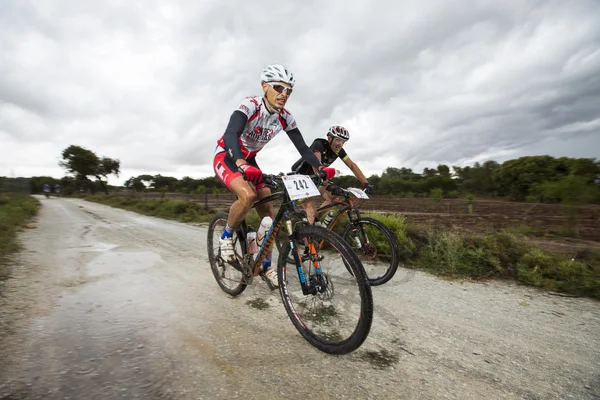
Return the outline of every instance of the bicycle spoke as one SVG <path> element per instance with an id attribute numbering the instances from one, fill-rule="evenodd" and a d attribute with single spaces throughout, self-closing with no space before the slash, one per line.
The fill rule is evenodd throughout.
<path id="1" fill-rule="evenodd" d="M 309 251 L 302 259 L 302 268 L 311 291 L 307 294 L 303 292 L 295 265 L 286 265 L 285 260 L 290 249 L 289 245 L 283 248 L 279 265 L 281 273 L 282 296 L 290 317 L 301 333 L 314 345 L 324 351 L 340 354 L 351 351 L 358 347 L 366 337 L 370 324 L 372 301 L 360 264 L 350 250 L 336 234 L 323 228 L 313 227 L 306 227 L 300 230 L 304 233 L 305 243 Z M 346 264 L 350 265 L 353 274 L 348 271 Z M 324 242 L 322 249 L 317 245 Z"/>
<path id="2" fill-rule="evenodd" d="M 398 264 L 398 248 L 393 234 L 380 222 L 374 219 L 363 217 L 347 227 L 344 233 L 344 238 L 348 244 L 352 247 L 362 263 L 371 285 L 380 285 L 390 280 L 396 272 Z"/>
<path id="3" fill-rule="evenodd" d="M 209 260 L 214 276 L 222 290 L 231 295 L 235 296 L 243 292 L 245 288 L 243 268 L 239 261 L 224 261 L 220 254 L 219 240 L 225 228 L 227 221 L 227 214 L 221 213 L 214 218 L 209 227 L 208 236 L 208 244 Z M 233 234 L 234 251 L 237 260 L 241 259 L 243 252 L 237 234 Z"/>

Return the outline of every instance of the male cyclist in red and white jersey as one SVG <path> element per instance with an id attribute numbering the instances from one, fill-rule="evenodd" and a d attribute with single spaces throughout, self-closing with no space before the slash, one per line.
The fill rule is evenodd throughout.
<path id="1" fill-rule="evenodd" d="M 234 258 L 232 234 L 235 229 L 244 219 L 254 202 L 270 195 L 272 191 L 262 183 L 262 173 L 255 159 L 258 152 L 281 131 L 285 131 L 298 151 L 311 167 L 313 172 L 320 171 L 325 180 L 335 176 L 335 169 L 324 167 L 306 144 L 293 116 L 284 107 L 292 92 L 295 81 L 292 73 L 286 66 L 274 64 L 266 67 L 261 74 L 262 98 L 255 96 L 246 97 L 232 114 L 224 134 L 218 141 L 213 164 L 216 175 L 237 198 L 230 208 L 227 225 L 220 240 L 221 256 L 228 261 Z M 268 254 L 263 262 L 263 272 L 273 286 L 278 287 L 276 269 L 271 267 L 271 254 Z M 274 210 L 272 202 L 255 207 L 261 219 L 267 216 L 274 217 Z"/>

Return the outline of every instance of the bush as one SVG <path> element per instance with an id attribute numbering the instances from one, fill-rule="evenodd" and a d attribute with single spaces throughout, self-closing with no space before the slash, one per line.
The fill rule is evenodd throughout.
<path id="1" fill-rule="evenodd" d="M 16 240 L 17 228 L 37 213 L 39 202 L 34 198 L 30 196 L 22 194 L 13 194 L 9 193 L 0 195 L 0 265 L 4 262 L 7 256 L 18 249 L 18 245 Z M 0 275 L 5 274 L 0 270 Z"/>
<path id="2" fill-rule="evenodd" d="M 397 214 L 364 214 L 366 216 L 377 219 L 389 228 L 394 234 L 399 248 L 400 260 L 403 261 L 407 261 L 413 259 L 417 254 L 417 247 L 411 238 L 407 235 L 407 228 L 406 219 L 404 216 Z"/>
<path id="3" fill-rule="evenodd" d="M 597 298 L 600 298 L 600 264 L 592 264 L 585 261 L 569 260 L 561 260 L 537 248 L 532 248 L 521 260 L 518 264 L 518 280 L 527 284 L 551 290 L 555 290 L 584 295 Z"/>
<path id="4" fill-rule="evenodd" d="M 420 251 L 418 262 L 423 268 L 442 274 L 459 277 L 471 277 L 476 278 L 485 277 L 514 278 L 518 274 L 516 265 L 529 248 L 518 236 L 506 232 L 486 235 L 482 237 L 474 236 L 466 236 L 451 231 L 438 233 L 434 232 L 429 233 L 428 241 Z"/>

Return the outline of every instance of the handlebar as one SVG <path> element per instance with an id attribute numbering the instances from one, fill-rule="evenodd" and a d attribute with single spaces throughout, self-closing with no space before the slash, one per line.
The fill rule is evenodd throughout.
<path id="1" fill-rule="evenodd" d="M 277 175 L 273 175 L 263 174 L 263 176 L 262 183 L 266 185 L 268 187 L 273 189 L 277 189 L 281 180 L 281 177 Z"/>
<path id="2" fill-rule="evenodd" d="M 268 187 L 272 189 L 278 189 L 282 181 L 282 175 L 263 174 L 262 183 Z M 317 185 L 322 181 L 322 176 L 319 174 L 314 174 L 310 175 L 306 175 Z M 291 175 L 296 174 L 292 172 L 286 175 Z"/>
<path id="3" fill-rule="evenodd" d="M 341 187 L 337 187 L 343 192 L 338 196 L 344 196 L 342 197 L 348 198 L 352 196 L 358 197 L 357 195 L 352 192 L 348 190 Z M 362 191 L 366 193 L 366 189 L 358 189 Z M 359 188 L 355 188 L 357 189 Z M 327 187 L 326 188 L 327 190 Z"/>

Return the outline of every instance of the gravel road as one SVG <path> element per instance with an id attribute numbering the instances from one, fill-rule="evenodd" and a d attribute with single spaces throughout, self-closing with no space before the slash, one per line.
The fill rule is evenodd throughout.
<path id="1" fill-rule="evenodd" d="M 218 288 L 207 263 L 206 228 L 153 218 L 76 199 L 39 198 L 43 205 L 31 228 L 20 234 L 24 250 L 17 256 L 11 278 L 0 283 L 0 399 L 109 399 L 124 398 L 165 399 L 324 399 L 332 397 L 354 399 L 600 399 L 600 303 L 589 299 L 561 297 L 504 282 L 479 283 L 443 280 L 424 273 L 402 270 L 389 284 L 373 288 L 375 315 L 371 333 L 361 348 L 346 356 L 330 356 L 315 349 L 298 334 L 287 316 L 277 292 L 273 292 L 259 279 L 240 296 L 232 299 Z"/>

